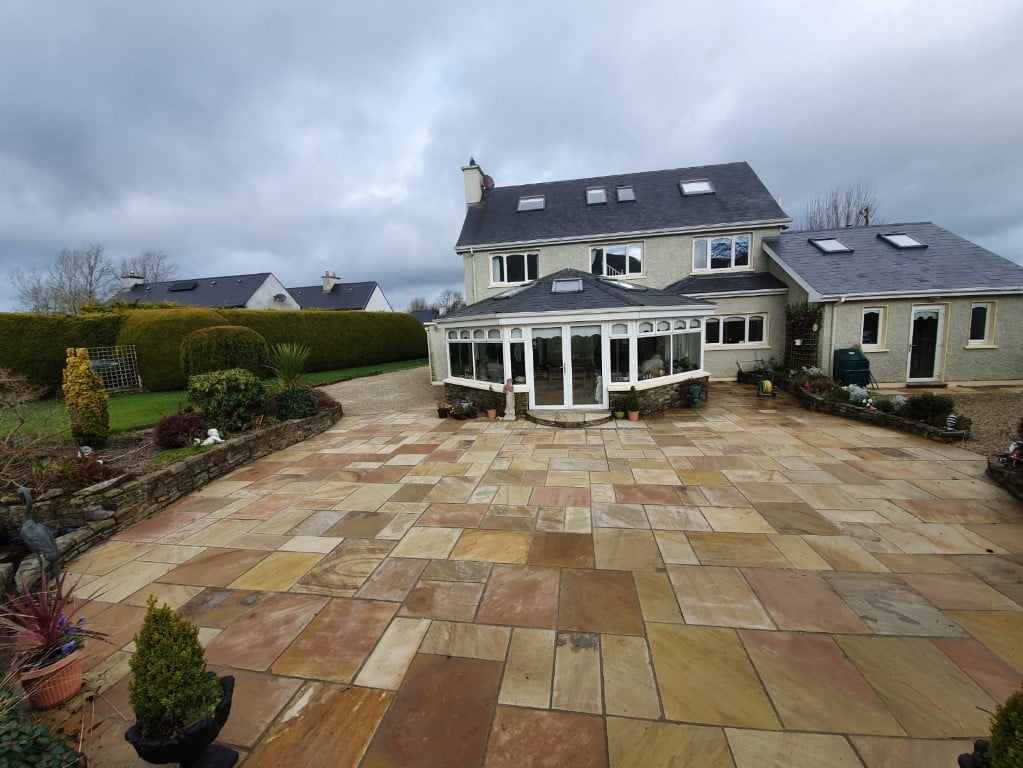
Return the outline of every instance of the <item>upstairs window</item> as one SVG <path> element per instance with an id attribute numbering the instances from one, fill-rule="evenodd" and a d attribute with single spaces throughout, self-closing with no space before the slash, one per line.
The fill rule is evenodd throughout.
<path id="1" fill-rule="evenodd" d="M 693 249 L 693 271 L 720 270 L 728 270 L 733 269 L 746 270 L 750 269 L 750 255 L 751 235 L 737 235 L 731 236 L 708 238 L 698 238 L 694 240 Z"/>
<path id="2" fill-rule="evenodd" d="M 709 180 L 689 180 L 679 182 L 679 186 L 681 191 L 684 196 L 691 196 L 698 195 L 713 194 L 714 190 Z"/>
<path id="3" fill-rule="evenodd" d="M 522 283 L 536 280 L 538 276 L 538 253 L 516 253 L 514 254 L 496 255 L 492 257 L 492 284 L 507 284 Z"/>
<path id="4" fill-rule="evenodd" d="M 545 209 L 545 195 L 536 195 L 534 196 L 523 196 L 519 198 L 517 209 L 520 212 L 526 211 L 541 210 Z"/>
<path id="5" fill-rule="evenodd" d="M 968 345 L 975 346 L 989 346 L 994 344 L 993 331 L 994 305 L 990 302 L 973 302 L 971 310 Z"/>
<path id="6" fill-rule="evenodd" d="M 591 273 L 600 276 L 610 276 L 639 275 L 643 273 L 643 243 L 628 243 L 618 245 L 594 247 L 590 249 L 591 257 Z"/>
<path id="7" fill-rule="evenodd" d="M 587 205 L 591 205 L 606 204 L 607 198 L 606 189 L 603 187 L 594 187 L 586 189 L 586 199 Z"/>
<path id="8" fill-rule="evenodd" d="M 616 188 L 617 201 L 620 203 L 636 201 L 636 195 L 632 185 L 621 185 Z"/>

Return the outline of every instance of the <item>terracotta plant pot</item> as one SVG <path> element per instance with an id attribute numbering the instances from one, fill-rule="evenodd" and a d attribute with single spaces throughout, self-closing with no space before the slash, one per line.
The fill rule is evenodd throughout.
<path id="1" fill-rule="evenodd" d="M 138 721 L 125 732 L 125 738 L 134 748 L 139 757 L 147 762 L 155 764 L 176 763 L 182 766 L 189 766 L 202 759 L 204 766 L 215 766 L 219 768 L 227 768 L 237 761 L 238 753 L 228 748 L 216 745 L 210 746 L 226 722 L 230 713 L 235 681 L 230 675 L 219 678 L 223 693 L 223 697 L 211 716 L 188 727 L 174 739 L 166 739 L 155 737 L 143 738 Z"/>
<path id="2" fill-rule="evenodd" d="M 637 421 L 639 418 L 639 411 L 627 411 L 627 416 L 628 420 L 633 421 Z"/>
<path id="3" fill-rule="evenodd" d="M 37 709 L 48 709 L 58 706 L 72 698 L 82 688 L 83 674 L 80 650 L 75 651 L 51 665 L 19 674 L 20 680 L 26 691 L 33 706 Z"/>
<path id="4" fill-rule="evenodd" d="M 497 409 L 487 409 L 487 413 L 488 419 L 493 420 L 497 419 Z"/>

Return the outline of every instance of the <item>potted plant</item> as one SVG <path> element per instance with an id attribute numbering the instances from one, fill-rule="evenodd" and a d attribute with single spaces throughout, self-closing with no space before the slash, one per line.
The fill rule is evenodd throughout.
<path id="1" fill-rule="evenodd" d="M 495 420 L 497 417 L 498 401 L 498 397 L 495 389 L 492 387 L 486 392 L 485 403 L 487 414 L 489 420 Z"/>
<path id="2" fill-rule="evenodd" d="M 450 407 L 445 398 L 441 397 L 436 399 L 436 403 L 438 418 L 445 419 L 449 416 Z"/>
<path id="3" fill-rule="evenodd" d="M 230 714 L 234 683 L 233 676 L 218 677 L 207 671 L 204 651 L 199 642 L 197 627 L 167 605 L 156 608 L 156 597 L 150 596 L 141 628 L 135 638 L 136 650 L 129 662 L 134 677 L 129 686 L 129 702 L 136 716 L 136 723 L 124 734 L 142 760 L 156 764 L 174 762 L 188 766 L 202 758 L 204 765 L 231 767 L 237 759 L 237 753 L 225 747 L 210 747 Z"/>
<path id="4" fill-rule="evenodd" d="M 85 618 L 75 616 L 80 607 L 74 605 L 73 594 L 78 582 L 68 587 L 66 572 L 60 574 L 54 582 L 49 581 L 44 568 L 39 583 L 33 588 L 23 585 L 19 593 L 10 600 L 0 622 L 12 631 L 15 652 L 11 664 L 36 709 L 52 708 L 70 699 L 80 690 L 82 683 L 81 649 L 86 638 L 102 639 L 107 635 L 84 627 Z"/>
<path id="5" fill-rule="evenodd" d="M 614 410 L 613 413 L 614 418 L 620 420 L 626 418 L 626 412 L 623 410 Z"/>
<path id="6" fill-rule="evenodd" d="M 635 386 L 632 386 L 625 400 L 625 408 L 629 421 L 637 421 L 639 417 L 639 410 L 640 406 L 638 394 Z"/>
<path id="7" fill-rule="evenodd" d="M 699 408 L 701 404 L 706 398 L 706 390 L 704 386 L 699 384 L 693 384 L 688 387 L 687 395 L 689 406 L 694 409 Z"/>
<path id="8" fill-rule="evenodd" d="M 1023 687 L 1007 698 L 1003 704 L 999 705 L 991 719 L 991 739 L 979 739 L 974 744 L 973 753 L 959 755 L 958 762 L 959 768 L 1015 768 L 1023 764 Z"/>

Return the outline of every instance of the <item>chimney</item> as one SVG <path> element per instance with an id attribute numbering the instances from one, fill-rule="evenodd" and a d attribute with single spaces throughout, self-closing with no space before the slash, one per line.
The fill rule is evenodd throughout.
<path id="1" fill-rule="evenodd" d="M 121 286 L 123 291 L 129 291 L 135 286 L 144 284 L 145 281 L 143 277 L 137 276 L 134 272 L 130 272 L 127 274 L 121 276 Z"/>
<path id="2" fill-rule="evenodd" d="M 476 163 L 474 159 L 470 157 L 469 164 L 462 167 L 464 177 L 465 199 L 467 206 L 478 204 L 482 198 L 482 192 L 484 184 L 484 175 L 482 169 Z"/>
<path id="3" fill-rule="evenodd" d="M 326 293 L 330 293 L 336 284 L 340 283 L 340 280 L 334 272 L 325 270 L 322 280 L 323 292 Z"/>
<path id="4" fill-rule="evenodd" d="M 446 307 L 440 306 L 441 307 L 437 307 L 438 316 L 442 316 L 446 315 L 448 311 Z"/>

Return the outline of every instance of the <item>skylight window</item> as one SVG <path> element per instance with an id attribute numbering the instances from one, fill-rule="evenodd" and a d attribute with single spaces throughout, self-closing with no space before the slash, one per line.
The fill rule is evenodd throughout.
<path id="1" fill-rule="evenodd" d="M 534 196 L 523 196 L 519 198 L 517 209 L 520 212 L 524 211 L 541 210 L 545 209 L 545 195 L 536 195 Z"/>
<path id="2" fill-rule="evenodd" d="M 836 253 L 851 252 L 854 250 L 839 240 L 834 238 L 816 239 L 811 238 L 807 241 L 824 253 Z"/>
<path id="3" fill-rule="evenodd" d="M 519 294 L 533 286 L 531 282 L 524 285 L 519 286 L 499 294 L 493 297 L 495 299 L 507 299 Z"/>
<path id="4" fill-rule="evenodd" d="M 926 248 L 927 246 L 910 235 L 903 233 L 892 233 L 890 234 L 878 234 L 878 238 L 882 239 L 897 248 L 901 249 L 922 248 Z"/>
<path id="5" fill-rule="evenodd" d="M 573 278 L 571 279 L 560 279 L 552 281 L 551 293 L 561 293 L 580 292 L 584 289 L 581 278 Z"/>
<path id="6" fill-rule="evenodd" d="M 616 189 L 617 198 L 618 202 L 625 202 L 636 201 L 636 195 L 632 185 L 619 185 Z"/>
<path id="7" fill-rule="evenodd" d="M 623 281 L 606 278 L 599 278 L 603 283 L 617 287 L 621 289 L 636 291 L 645 291 L 647 288 L 635 284 Z"/>
<path id="8" fill-rule="evenodd" d="M 606 188 L 602 187 L 592 187 L 586 189 L 586 199 L 587 205 L 605 204 L 607 200 Z"/>
<path id="9" fill-rule="evenodd" d="M 682 194 L 686 196 L 709 194 L 713 194 L 714 190 L 709 180 L 690 180 L 688 181 L 680 181 L 679 184 Z"/>

